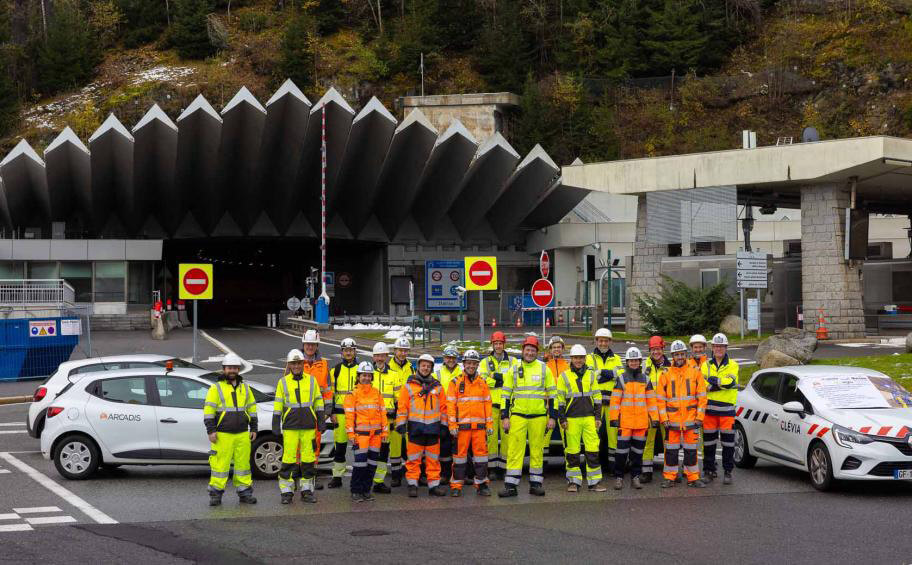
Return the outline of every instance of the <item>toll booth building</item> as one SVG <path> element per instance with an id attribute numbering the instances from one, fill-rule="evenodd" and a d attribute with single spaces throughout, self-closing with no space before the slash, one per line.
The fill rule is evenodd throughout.
<path id="1" fill-rule="evenodd" d="M 404 115 L 400 120 L 374 98 L 357 111 L 333 88 L 314 104 L 289 80 L 264 105 L 244 87 L 218 112 L 201 95 L 174 118 L 155 105 L 130 129 L 112 115 L 85 141 L 67 128 L 39 155 L 25 139 L 0 161 L 0 279 L 65 279 L 74 289 L 77 303 L 91 305 L 95 315 L 136 317 L 138 327 L 146 327 L 153 291 L 176 300 L 178 263 L 214 263 L 214 299 L 199 304 L 203 324 L 264 323 L 265 314 L 283 309 L 289 297 L 304 297 L 308 279 L 320 265 L 320 232 L 325 221 L 328 236 L 327 254 L 332 314 L 408 314 L 410 281 L 417 310 L 454 310 L 453 291 L 465 275 L 457 268 L 438 284 L 425 284 L 435 265 L 454 265 L 468 255 L 497 255 L 501 287 L 521 289 L 535 279 L 538 251 L 527 249 L 527 234 L 561 221 L 590 191 L 564 185 L 560 168 L 539 145 L 521 155 L 505 139 L 518 98 L 508 93 L 403 98 Z M 321 213 L 322 137 L 326 135 L 326 210 Z"/>

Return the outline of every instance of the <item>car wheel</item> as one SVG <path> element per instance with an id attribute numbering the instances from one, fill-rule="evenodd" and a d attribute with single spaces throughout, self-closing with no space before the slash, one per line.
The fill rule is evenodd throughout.
<path id="1" fill-rule="evenodd" d="M 255 477 L 261 479 L 273 479 L 277 478 L 281 463 L 283 447 L 279 437 L 269 434 L 257 438 L 253 443 L 251 449 L 251 468 Z"/>
<path id="2" fill-rule="evenodd" d="M 757 458 L 749 453 L 748 442 L 745 432 L 741 424 L 736 424 L 735 429 L 734 454 L 733 453 L 734 464 L 739 468 L 746 469 L 753 468 L 757 462 Z"/>
<path id="3" fill-rule="evenodd" d="M 812 484 L 817 490 L 826 491 L 832 487 L 834 482 L 833 474 L 832 461 L 827 448 L 822 441 L 817 441 L 811 445 L 808 456 L 808 468 Z"/>
<path id="4" fill-rule="evenodd" d="M 101 463 L 100 453 L 94 442 L 86 436 L 79 434 L 66 436 L 58 442 L 54 455 L 54 463 L 59 473 L 65 478 L 72 480 L 83 480 L 95 473 Z"/>

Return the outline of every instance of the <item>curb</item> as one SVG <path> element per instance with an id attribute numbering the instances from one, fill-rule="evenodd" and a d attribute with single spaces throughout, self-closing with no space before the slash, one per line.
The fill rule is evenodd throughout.
<path id="1" fill-rule="evenodd" d="M 4 405 L 22 403 L 27 403 L 32 401 L 33 397 L 31 396 L 14 396 L 12 397 L 0 397 L 0 405 Z"/>

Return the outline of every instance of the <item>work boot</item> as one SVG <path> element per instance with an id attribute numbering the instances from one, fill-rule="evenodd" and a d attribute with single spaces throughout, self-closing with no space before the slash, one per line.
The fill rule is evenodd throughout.
<path id="1" fill-rule="evenodd" d="M 343 486 L 342 478 L 340 477 L 333 477 L 329 482 L 327 485 L 327 488 L 332 489 L 339 488 Z"/>
<path id="2" fill-rule="evenodd" d="M 712 482 L 716 477 L 717 479 L 718 475 L 716 471 L 705 471 L 704 474 L 703 480 L 707 482 Z"/>
<path id="3" fill-rule="evenodd" d="M 599 482 L 594 485 L 591 485 L 588 487 L 590 492 L 606 492 L 607 488 L 600 482 Z"/>
<path id="4" fill-rule="evenodd" d="M 706 483 L 699 479 L 695 480 L 687 483 L 689 487 L 700 488 L 706 488 Z"/>
<path id="5" fill-rule="evenodd" d="M 505 485 L 504 489 L 499 492 L 498 495 L 500 498 L 515 497 L 519 494 L 518 493 L 516 486 L 511 484 L 507 484 L 509 485 Z"/>
<path id="6" fill-rule="evenodd" d="M 567 487 L 567 492 L 573 493 L 577 493 L 579 489 L 579 486 L 574 483 L 569 483 Z"/>
<path id="7" fill-rule="evenodd" d="M 294 494 L 292 493 L 281 493 L 281 504 L 285 505 L 289 505 L 293 502 Z"/>
<path id="8" fill-rule="evenodd" d="M 373 502 L 377 499 L 369 492 L 362 494 L 362 500 L 366 502 Z"/>
<path id="9" fill-rule="evenodd" d="M 412 498 L 414 498 L 418 496 L 418 490 L 417 486 L 409 485 L 408 488 L 408 496 Z"/>
<path id="10" fill-rule="evenodd" d="M 481 496 L 490 497 L 491 495 L 491 491 L 487 483 L 479 485 L 476 491 L 477 495 Z"/>
<path id="11" fill-rule="evenodd" d="M 640 483 L 643 484 L 648 484 L 652 482 L 653 478 L 653 473 L 651 472 L 644 472 L 640 477 Z"/>
<path id="12" fill-rule="evenodd" d="M 448 486 L 450 483 L 450 479 L 445 476 L 442 476 L 439 484 L 444 486 Z"/>
<path id="13" fill-rule="evenodd" d="M 317 501 L 313 492 L 311 491 L 302 491 L 301 496 L 302 502 L 311 503 L 316 503 Z"/>
<path id="14" fill-rule="evenodd" d="M 677 475 L 674 480 L 675 483 L 678 484 L 682 483 L 683 479 L 684 478 L 680 475 Z"/>
<path id="15" fill-rule="evenodd" d="M 419 478 L 418 482 L 418 486 L 423 487 L 424 487 L 428 486 L 427 479 L 423 474 Z"/>
<path id="16" fill-rule="evenodd" d="M 242 504 L 257 504 L 257 499 L 253 495 L 252 489 L 248 489 L 238 494 L 239 498 L 239 502 Z"/>
<path id="17" fill-rule="evenodd" d="M 429 495 L 439 497 L 447 496 L 446 495 L 447 488 L 443 486 L 439 485 L 429 489 Z"/>
<path id="18" fill-rule="evenodd" d="M 678 481 L 677 479 L 664 479 L 660 485 L 660 488 L 671 488 L 675 487 Z"/>
<path id="19" fill-rule="evenodd" d="M 394 488 L 402 486 L 402 476 L 401 472 L 397 471 L 392 473 L 391 478 L 390 486 Z"/>
<path id="20" fill-rule="evenodd" d="M 323 490 L 324 488 L 324 486 L 315 478 L 313 479 L 314 485 L 314 489 L 317 490 Z"/>
<path id="21" fill-rule="evenodd" d="M 209 491 L 209 506 L 213 507 L 221 505 L 222 501 L 222 491 Z"/>
<path id="22" fill-rule="evenodd" d="M 364 501 L 363 495 L 360 493 L 351 493 L 351 500 L 354 502 L 360 502 Z"/>
<path id="23" fill-rule="evenodd" d="M 541 483 L 530 483 L 529 493 L 536 496 L 545 496 L 546 493 L 544 488 Z"/>
<path id="24" fill-rule="evenodd" d="M 631 486 L 635 489 L 642 489 L 642 484 L 641 480 L 639 476 L 638 476 L 631 478 Z"/>
<path id="25" fill-rule="evenodd" d="M 461 497 L 462 495 L 462 488 L 452 488 L 450 493 L 451 497 Z"/>
<path id="26" fill-rule="evenodd" d="M 382 483 L 375 483 L 373 487 L 373 492 L 381 494 L 391 494 L 391 488 L 385 484 L 381 482 Z"/>
<path id="27" fill-rule="evenodd" d="M 730 471 L 726 471 L 725 473 L 724 471 L 723 481 L 723 485 L 731 485 L 733 481 L 732 476 L 732 472 Z"/>
<path id="28" fill-rule="evenodd" d="M 616 478 L 614 486 L 614 490 L 622 490 L 624 487 L 624 482 L 623 478 L 618 477 L 620 478 Z"/>
<path id="29" fill-rule="evenodd" d="M 504 479 L 505 475 L 504 471 L 500 469 L 493 469 L 489 471 L 489 479 L 493 481 L 498 480 L 496 481 L 501 481 Z"/>

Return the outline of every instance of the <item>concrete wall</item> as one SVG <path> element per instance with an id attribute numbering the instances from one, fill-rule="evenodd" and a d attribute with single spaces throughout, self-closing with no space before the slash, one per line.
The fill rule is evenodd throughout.
<path id="1" fill-rule="evenodd" d="M 414 108 L 419 108 L 440 133 L 444 132 L 450 125 L 453 120 L 459 120 L 475 138 L 479 144 L 498 131 L 505 135 L 509 133 L 510 114 L 519 104 L 519 97 L 510 93 L 483 93 L 479 94 L 465 94 L 403 97 L 404 117 Z"/>

